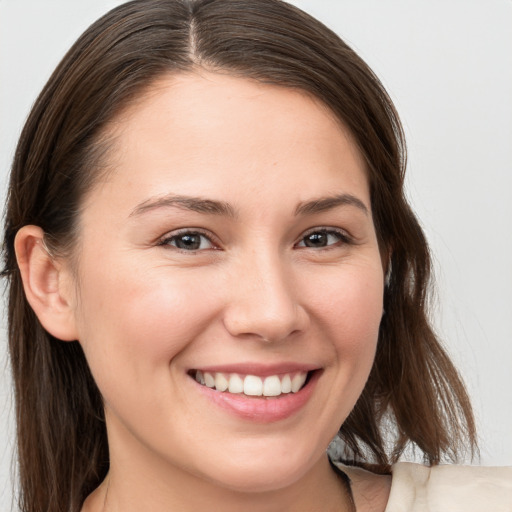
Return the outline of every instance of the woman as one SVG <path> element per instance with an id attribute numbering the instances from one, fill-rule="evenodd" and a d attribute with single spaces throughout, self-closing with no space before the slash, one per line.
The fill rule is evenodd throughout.
<path id="1" fill-rule="evenodd" d="M 403 196 L 404 145 L 400 123 L 385 91 L 367 66 L 334 33 L 296 9 L 278 1 L 138 1 L 120 6 L 91 26 L 64 58 L 38 99 L 21 137 L 12 170 L 5 233 L 5 274 L 9 280 L 9 339 L 16 392 L 22 509 L 59 511 L 178 510 L 384 510 L 411 509 L 406 482 L 426 480 L 427 467 L 391 466 L 410 444 L 420 450 L 430 466 L 457 455 L 463 443 L 475 448 L 475 431 L 469 401 L 457 373 L 432 332 L 425 311 L 430 259 L 424 237 Z M 330 462 L 325 449 L 338 432 L 341 443 L 339 458 L 349 465 L 372 468 L 373 472 Z M 505 473 L 493 473 L 501 504 L 506 498 Z M 450 468 L 445 482 L 456 478 Z"/>

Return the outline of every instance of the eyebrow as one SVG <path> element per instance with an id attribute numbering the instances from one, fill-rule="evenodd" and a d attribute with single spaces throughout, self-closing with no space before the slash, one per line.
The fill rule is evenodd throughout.
<path id="1" fill-rule="evenodd" d="M 369 210 L 361 200 L 355 196 L 350 194 L 340 194 L 316 199 L 305 202 L 301 202 L 297 207 L 295 213 L 296 216 L 303 215 L 320 213 L 340 206 L 353 206 L 363 211 L 367 215 L 369 214 Z"/>
<path id="2" fill-rule="evenodd" d="M 237 218 L 237 213 L 233 206 L 227 202 L 198 197 L 178 195 L 173 194 L 160 197 L 151 198 L 141 203 L 132 210 L 129 217 L 140 215 L 152 210 L 171 207 L 178 208 L 199 213 L 211 214 L 233 218 Z M 319 213 L 341 206 L 354 206 L 368 215 L 368 209 L 364 203 L 355 196 L 348 194 L 339 194 L 332 196 L 319 198 L 299 203 L 296 208 L 295 212 L 295 216 L 300 216 Z"/>
<path id="3" fill-rule="evenodd" d="M 225 216 L 235 218 L 237 213 L 229 203 L 200 197 L 196 197 L 177 195 L 166 195 L 166 196 L 148 199 L 140 204 L 130 213 L 130 217 L 142 214 L 155 209 L 173 207 L 200 213 L 213 214 L 221 216 Z"/>

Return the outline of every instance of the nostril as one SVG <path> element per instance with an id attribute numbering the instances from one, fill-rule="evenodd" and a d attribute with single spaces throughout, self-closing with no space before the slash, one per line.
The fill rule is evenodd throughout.
<path id="1" fill-rule="evenodd" d="M 305 331 L 308 323 L 308 317 L 305 311 L 300 307 L 273 307 L 270 305 L 254 305 L 237 302 L 232 305 L 226 312 L 223 321 L 226 330 L 233 336 L 241 339 L 252 340 L 257 340 L 266 344 L 281 342 L 293 336 L 296 336 Z"/>

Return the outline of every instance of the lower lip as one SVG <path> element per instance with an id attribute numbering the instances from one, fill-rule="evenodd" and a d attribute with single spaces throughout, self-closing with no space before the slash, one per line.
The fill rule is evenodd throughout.
<path id="1" fill-rule="evenodd" d="M 278 397 L 249 397 L 243 394 L 235 394 L 227 392 L 220 392 L 206 386 L 200 384 L 194 381 L 201 392 L 210 400 L 223 409 L 243 419 L 249 420 L 253 422 L 264 423 L 268 423 L 283 420 L 293 415 L 303 408 L 311 397 L 315 386 L 319 378 L 321 371 L 317 370 L 310 375 L 306 384 L 301 390 L 296 393 L 283 394 Z"/>

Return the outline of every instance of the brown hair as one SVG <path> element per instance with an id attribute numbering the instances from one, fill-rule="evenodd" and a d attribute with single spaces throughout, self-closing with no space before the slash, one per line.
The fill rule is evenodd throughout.
<path id="1" fill-rule="evenodd" d="M 9 346 L 15 387 L 21 509 L 25 511 L 78 511 L 87 495 L 102 481 L 108 471 L 109 461 L 102 401 L 78 342 L 64 343 L 46 333 L 26 301 L 13 247 L 15 234 L 23 225 L 36 224 L 43 228 L 52 251 L 71 254 L 81 202 L 103 168 L 109 145 L 102 135 L 116 115 L 160 76 L 201 67 L 266 83 L 303 90 L 322 100 L 350 130 L 367 164 L 375 226 L 383 253 L 390 254 L 390 271 L 384 297 L 385 313 L 381 325 L 375 363 L 360 399 L 338 433 L 344 442 L 344 458 L 357 464 L 374 463 L 387 470 L 409 445 L 420 449 L 427 463 L 436 464 L 446 457 L 454 461 L 464 441 L 475 447 L 475 430 L 470 404 L 462 382 L 429 325 L 427 300 L 430 275 L 430 256 L 424 236 L 404 197 L 405 145 L 400 121 L 386 92 L 373 72 L 340 38 L 315 19 L 280 0 L 135 0 L 112 10 L 91 26 L 78 40 L 58 66 L 33 107 L 19 141 L 11 171 L 4 244 L 5 274 L 9 283 Z"/>

